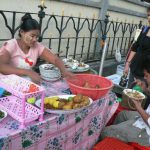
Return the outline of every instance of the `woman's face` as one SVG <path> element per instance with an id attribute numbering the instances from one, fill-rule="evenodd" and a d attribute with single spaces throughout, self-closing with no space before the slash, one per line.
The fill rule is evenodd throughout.
<path id="1" fill-rule="evenodd" d="M 147 70 L 144 70 L 144 78 L 147 82 L 149 86 L 150 84 L 150 73 L 147 72 Z"/>
<path id="2" fill-rule="evenodd" d="M 40 34 L 39 30 L 30 30 L 32 31 L 24 32 L 26 31 L 21 31 L 20 34 L 21 34 L 21 38 L 26 45 L 30 47 L 34 46 L 34 44 L 38 41 L 39 35 Z"/>

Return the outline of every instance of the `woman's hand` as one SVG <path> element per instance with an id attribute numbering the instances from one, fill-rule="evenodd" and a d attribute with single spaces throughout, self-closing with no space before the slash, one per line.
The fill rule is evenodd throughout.
<path id="1" fill-rule="evenodd" d="M 26 75 L 29 76 L 34 83 L 39 84 L 41 83 L 41 78 L 39 74 L 32 70 L 27 70 L 27 71 Z"/>
<path id="2" fill-rule="evenodd" d="M 127 61 L 124 69 L 124 74 L 127 75 L 128 75 L 129 69 L 130 62 L 129 64 Z"/>

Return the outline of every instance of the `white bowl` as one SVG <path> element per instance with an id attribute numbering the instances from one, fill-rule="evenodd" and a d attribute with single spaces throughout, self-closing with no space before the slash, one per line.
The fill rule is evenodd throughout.
<path id="1" fill-rule="evenodd" d="M 144 94 L 138 91 L 131 89 L 124 89 L 123 92 L 125 95 L 132 99 L 137 100 L 142 100 L 146 98 Z M 137 96 L 132 95 L 133 92 L 133 94 L 137 93 Z"/>
<path id="2" fill-rule="evenodd" d="M 52 64 L 42 64 L 44 65 L 40 65 L 39 68 L 41 76 L 47 78 L 59 78 L 57 77 L 61 76 L 60 70 Z"/>

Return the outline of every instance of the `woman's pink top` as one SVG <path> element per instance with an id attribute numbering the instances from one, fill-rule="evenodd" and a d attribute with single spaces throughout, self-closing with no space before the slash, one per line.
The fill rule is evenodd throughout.
<path id="1" fill-rule="evenodd" d="M 42 53 L 45 47 L 41 44 L 38 42 L 36 42 L 34 46 L 30 48 L 28 54 L 25 54 L 20 48 L 18 44 L 16 39 L 11 39 L 4 43 L 4 44 L 0 50 L 0 55 L 4 55 L 2 54 L 6 52 L 4 51 L 8 51 L 11 57 L 10 61 L 10 65 L 11 65 L 18 68 L 27 69 L 32 69 L 32 67 L 34 67 L 37 61 L 37 59 Z"/>

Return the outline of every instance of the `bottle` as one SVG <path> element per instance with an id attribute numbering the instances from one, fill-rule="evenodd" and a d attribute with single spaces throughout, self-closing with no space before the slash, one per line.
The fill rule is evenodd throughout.
<path id="1" fill-rule="evenodd" d="M 125 87 L 126 87 L 128 81 L 127 76 L 126 74 L 123 74 L 119 83 L 120 86 Z"/>

